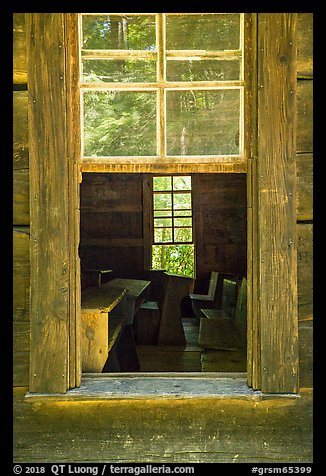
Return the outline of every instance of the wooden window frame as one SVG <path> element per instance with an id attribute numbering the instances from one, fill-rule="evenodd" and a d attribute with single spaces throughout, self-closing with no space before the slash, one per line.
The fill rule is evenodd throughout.
<path id="1" fill-rule="evenodd" d="M 241 167 L 236 163 L 203 164 L 195 169 L 194 164 L 169 164 L 154 171 L 168 174 L 175 172 L 247 172 L 248 187 L 248 385 L 263 392 L 292 394 L 298 392 L 298 343 L 296 241 L 296 40 L 297 13 L 260 13 L 245 15 L 245 62 L 249 60 L 252 68 L 247 68 L 245 100 L 245 160 Z M 80 136 L 77 67 L 78 56 L 77 39 L 77 14 L 45 13 L 30 13 L 26 15 L 27 33 L 29 110 L 31 242 L 31 295 L 30 318 L 31 338 L 30 393 L 65 393 L 67 389 L 80 386 L 81 378 L 80 353 L 80 283 L 78 249 L 79 239 L 79 186 L 80 162 L 78 157 Z M 125 166 L 121 164 L 107 165 L 101 170 L 107 172 L 152 172 L 153 168 L 148 164 Z M 86 171 L 93 171 L 90 165 Z"/>

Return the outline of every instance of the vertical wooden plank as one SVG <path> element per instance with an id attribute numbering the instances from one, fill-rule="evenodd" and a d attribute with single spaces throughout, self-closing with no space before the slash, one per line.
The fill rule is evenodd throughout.
<path id="1" fill-rule="evenodd" d="M 244 21 L 245 42 L 244 47 L 244 71 L 245 89 L 244 94 L 245 100 L 244 107 L 245 123 L 244 150 L 247 161 L 247 275 L 247 375 L 248 385 L 257 388 L 256 376 L 260 373 L 257 370 L 257 335 L 254 331 L 254 325 L 257 325 L 258 319 L 256 304 L 258 302 L 257 295 L 257 259 L 256 252 L 257 248 L 256 244 L 257 236 L 255 198 L 254 194 L 255 186 L 256 161 L 257 153 L 257 14 L 245 14 Z"/>
<path id="2" fill-rule="evenodd" d="M 296 39 L 297 14 L 291 13 L 263 14 L 258 14 L 258 214 L 259 220 L 260 298 L 261 379 L 261 391 L 275 393 L 296 393 L 298 389 L 298 333 L 297 300 L 296 237 L 296 199 L 295 195 L 296 181 Z"/>
<path id="3" fill-rule="evenodd" d="M 26 17 L 28 61 L 30 168 L 31 237 L 30 241 L 31 271 L 31 302 L 30 307 L 31 327 L 30 392 L 46 393 L 56 392 L 65 393 L 68 387 L 68 371 L 67 352 L 69 313 L 69 240 L 67 219 L 68 207 L 68 171 L 66 155 L 66 115 L 65 92 L 64 15 L 57 13 L 28 13 Z"/>
<path id="4" fill-rule="evenodd" d="M 66 83 L 67 87 L 66 100 L 67 122 L 67 152 L 69 175 L 68 191 L 69 199 L 68 221 L 69 223 L 69 271 L 70 275 L 69 296 L 69 344 L 68 348 L 69 360 L 69 388 L 73 388 L 80 385 L 82 368 L 81 367 L 81 303 L 80 296 L 81 292 L 80 273 L 80 262 L 78 254 L 79 246 L 79 242 L 80 222 L 79 218 L 80 212 L 79 167 L 76 163 L 80 160 L 81 148 L 80 111 L 79 80 L 79 59 L 78 36 L 78 14 L 65 14 L 65 34 L 66 40 L 65 44 L 66 64 Z"/>
<path id="5" fill-rule="evenodd" d="M 143 269 L 148 271 L 151 267 L 151 257 L 152 235 L 152 185 L 151 187 L 152 176 L 148 174 L 142 174 L 142 193 L 143 215 Z"/>

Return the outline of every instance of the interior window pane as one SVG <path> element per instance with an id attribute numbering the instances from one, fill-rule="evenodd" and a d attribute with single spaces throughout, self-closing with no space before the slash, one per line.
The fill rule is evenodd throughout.
<path id="1" fill-rule="evenodd" d="M 120 82 L 124 83 L 129 82 L 156 82 L 156 61 L 150 60 L 83 60 L 83 72 L 82 81 L 88 83 L 96 82 L 100 83 L 113 82 Z"/>
<path id="2" fill-rule="evenodd" d="M 194 277 L 194 245 L 190 244 L 181 244 L 176 245 L 152 245 L 152 269 L 164 269 L 171 273 Z"/>
<path id="3" fill-rule="evenodd" d="M 154 227 L 172 227 L 172 219 L 170 218 L 155 218 L 154 221 Z"/>
<path id="4" fill-rule="evenodd" d="M 154 202 L 154 208 L 155 210 L 159 209 L 166 210 L 171 210 L 172 206 L 172 198 L 171 194 L 154 194 L 154 198 L 153 196 Z"/>
<path id="5" fill-rule="evenodd" d="M 186 208 L 187 209 L 191 208 L 191 194 L 189 193 L 184 193 L 186 194 L 180 193 L 182 194 L 174 194 L 173 197 L 173 205 L 174 209 L 182 209 Z"/>
<path id="6" fill-rule="evenodd" d="M 155 15 L 150 15 L 83 15 L 82 25 L 83 35 L 83 49 L 118 49 L 127 50 L 131 49 L 138 50 L 155 50 L 156 46 L 156 38 Z"/>
<path id="7" fill-rule="evenodd" d="M 159 211 L 154 210 L 154 217 L 171 217 L 172 213 L 172 210 L 171 209 L 167 211 L 161 210 L 157 210 Z"/>
<path id="8" fill-rule="evenodd" d="M 192 226 L 192 218 L 190 217 L 186 218 L 175 218 L 174 221 L 174 226 Z"/>
<path id="9" fill-rule="evenodd" d="M 236 89 L 226 89 L 222 90 L 168 91 L 166 107 L 167 115 L 167 155 L 235 155 L 239 153 L 240 107 L 240 92 Z"/>
<path id="10" fill-rule="evenodd" d="M 156 92 L 137 92 L 103 91 L 90 92 L 86 91 L 84 95 L 84 155 L 93 157 L 100 156 L 139 156 L 156 155 Z"/>
<path id="11" fill-rule="evenodd" d="M 240 80 L 240 64 L 239 60 L 232 60 L 228 61 L 222 60 L 167 60 L 167 81 L 223 81 Z"/>
<path id="12" fill-rule="evenodd" d="M 191 177 L 189 176 L 174 176 L 173 179 L 173 189 L 177 191 L 178 190 L 191 190 Z"/>
<path id="13" fill-rule="evenodd" d="M 172 242 L 172 228 L 156 228 L 158 229 L 154 229 L 154 242 L 157 243 Z"/>
<path id="14" fill-rule="evenodd" d="M 240 13 L 231 13 L 229 14 L 202 14 L 192 15 L 188 14 L 182 15 L 167 15 L 166 22 L 166 41 L 167 49 L 184 50 L 190 50 L 194 49 L 203 50 L 234 50 L 239 49 L 240 41 Z"/>
<path id="15" fill-rule="evenodd" d="M 183 210 L 174 210 L 174 217 L 179 217 L 192 216 L 192 212 L 191 209 L 187 210 L 185 209 L 181 209 Z"/>
<path id="16" fill-rule="evenodd" d="M 168 176 L 160 176 L 158 177 L 154 177 L 153 180 L 153 190 L 156 191 L 165 191 L 172 190 L 172 180 L 171 182 L 172 177 Z"/>
<path id="17" fill-rule="evenodd" d="M 174 241 L 177 242 L 191 242 L 192 240 L 192 229 L 190 228 L 175 228 L 174 231 Z"/>

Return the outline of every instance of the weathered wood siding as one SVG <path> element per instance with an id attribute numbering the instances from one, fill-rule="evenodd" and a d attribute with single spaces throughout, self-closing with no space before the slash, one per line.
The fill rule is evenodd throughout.
<path id="1" fill-rule="evenodd" d="M 312 360 L 313 326 L 312 316 L 313 312 L 313 195 L 313 13 L 298 13 L 297 57 L 297 80 L 298 98 L 297 121 L 297 234 L 298 251 L 297 256 L 298 290 L 299 347 L 300 375 L 300 387 L 312 386 Z"/>
<path id="2" fill-rule="evenodd" d="M 16 416 L 14 428 L 14 462 L 52 463 L 95 462 L 107 461 L 125 463 L 135 462 L 174 463 L 192 464 L 197 462 L 216 463 L 226 462 L 231 463 L 247 462 L 254 463 L 312 463 L 312 403 L 311 390 L 306 389 L 300 398 L 290 399 L 282 397 L 263 400 L 231 398 L 197 398 L 173 400 L 169 399 L 124 400 L 75 402 L 41 402 L 33 404 L 24 402 L 22 389 L 17 389 L 15 393 L 14 410 Z"/>
<path id="3" fill-rule="evenodd" d="M 13 386 L 26 386 L 29 382 L 30 325 L 29 318 L 30 284 L 30 267 L 29 244 L 30 235 L 29 200 L 29 156 L 28 133 L 28 103 L 27 80 L 25 24 L 25 13 L 15 13 L 13 17 L 13 140 L 13 289 L 13 359 L 14 363 L 13 372 Z"/>

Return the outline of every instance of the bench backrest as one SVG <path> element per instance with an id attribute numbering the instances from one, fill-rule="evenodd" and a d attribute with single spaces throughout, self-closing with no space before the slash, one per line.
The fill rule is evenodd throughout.
<path id="1" fill-rule="evenodd" d="M 222 299 L 221 308 L 224 311 L 231 317 L 233 318 L 235 315 L 237 299 L 237 281 L 235 280 L 228 279 L 224 278 L 223 281 Z"/>
<path id="2" fill-rule="evenodd" d="M 210 299 L 214 299 L 216 292 L 216 291 L 218 280 L 219 273 L 215 271 L 211 271 L 209 286 L 208 291 L 208 295 Z"/>
<path id="3" fill-rule="evenodd" d="M 244 346 L 246 345 L 247 337 L 247 282 L 246 278 L 243 278 L 240 287 L 238 295 L 235 316 L 235 323 L 240 332 Z"/>

